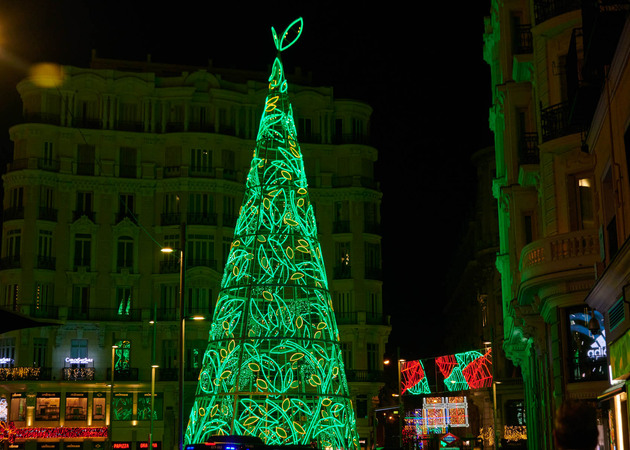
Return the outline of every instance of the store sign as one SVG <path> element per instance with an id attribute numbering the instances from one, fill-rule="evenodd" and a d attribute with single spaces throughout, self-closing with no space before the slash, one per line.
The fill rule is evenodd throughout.
<path id="1" fill-rule="evenodd" d="M 147 450 L 149 447 L 149 443 L 147 442 L 137 442 L 136 445 L 137 450 Z M 153 442 L 152 443 L 152 448 L 155 450 L 161 450 L 161 442 L 159 441 L 155 441 Z"/>
<path id="2" fill-rule="evenodd" d="M 5 357 L 1 357 L 3 358 L 0 358 L 0 364 L 12 364 L 14 363 L 14 359 Z"/>
<path id="3" fill-rule="evenodd" d="M 130 450 L 131 448 L 131 442 L 113 442 L 112 444 L 112 448 L 118 450 Z"/>
<path id="4" fill-rule="evenodd" d="M 66 357 L 64 361 L 68 364 L 84 364 L 93 363 L 93 358 L 74 358 Z"/>

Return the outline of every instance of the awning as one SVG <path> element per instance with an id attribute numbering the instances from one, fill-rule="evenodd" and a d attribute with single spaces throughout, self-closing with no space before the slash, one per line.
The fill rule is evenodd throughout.
<path id="1" fill-rule="evenodd" d="M 597 400 L 601 402 L 608 400 L 617 395 L 621 393 L 626 391 L 626 382 L 620 382 L 611 386 L 602 392 L 602 394 L 598 395 Z"/>

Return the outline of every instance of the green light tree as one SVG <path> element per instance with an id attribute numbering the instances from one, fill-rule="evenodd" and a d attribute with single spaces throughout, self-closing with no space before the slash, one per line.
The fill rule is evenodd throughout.
<path id="1" fill-rule="evenodd" d="M 278 53 L 269 80 L 269 91 L 262 116 L 243 201 L 223 277 L 200 375 L 195 401 L 185 435 L 185 443 L 200 443 L 215 435 L 235 435 L 258 436 L 267 444 L 288 445 L 317 443 L 319 447 L 358 448 L 355 418 L 340 352 L 339 337 L 319 242 L 314 212 L 309 198 L 302 154 L 297 140 L 295 126 L 280 54 L 299 38 L 303 23 L 301 18 L 291 24 L 280 37 L 271 29 Z"/>

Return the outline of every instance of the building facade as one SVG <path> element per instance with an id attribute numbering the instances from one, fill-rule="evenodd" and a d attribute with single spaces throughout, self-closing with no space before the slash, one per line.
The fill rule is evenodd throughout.
<path id="1" fill-rule="evenodd" d="M 110 427 L 112 434 L 87 438 L 97 448 L 111 437 L 117 448 L 145 448 L 151 429 L 155 447 L 176 447 L 180 364 L 184 360 L 184 411 L 189 411 L 208 338 L 208 330 L 241 201 L 267 90 L 266 76 L 238 71 L 94 59 L 91 68 L 64 67 L 64 84 L 46 89 L 29 78 L 17 85 L 23 102 L 24 121 L 10 129 L 15 154 L 3 177 L 4 205 L 0 275 L 4 308 L 37 318 L 61 320 L 60 326 L 29 328 L 0 335 L 1 391 L 7 406 L 6 420 L 14 423 L 16 442 L 31 450 L 38 440 L 67 447 L 82 441 L 97 427 Z M 377 151 L 367 140 L 371 108 L 360 101 L 335 99 L 331 87 L 313 87 L 299 74 L 289 77 L 299 142 L 303 150 L 311 200 L 314 205 L 338 325 L 346 370 L 358 420 L 359 435 L 366 446 L 371 443 L 370 415 L 382 381 L 382 356 L 391 328 L 382 308 L 380 205 L 382 195 L 373 177 Z M 181 249 L 183 228 L 186 272 L 184 293 L 185 353 L 178 351 L 180 259 L 174 254 L 160 253 L 162 247 Z M 83 437 L 64 437 L 67 428 L 80 429 Z M 22 438 L 25 428 L 42 429 L 29 438 Z M 54 429 L 61 438 L 43 436 Z"/>
<path id="2" fill-rule="evenodd" d="M 493 191 L 499 207 L 500 248 L 496 262 L 502 279 L 503 351 L 523 372 L 528 449 L 552 448 L 553 415 L 562 400 L 578 398 L 591 401 L 599 406 L 602 446 L 624 446 L 611 426 L 609 404 L 600 396 L 610 386 L 606 344 L 609 331 L 604 325 L 604 310 L 585 303 L 608 255 L 604 231 L 609 225 L 598 218 L 601 209 L 614 216 L 610 207 L 616 201 L 602 187 L 601 165 L 606 164 L 595 151 L 591 143 L 599 129 L 594 128 L 598 105 L 606 102 L 605 81 L 628 9 L 628 2 L 600 2 L 520 1 L 493 2 L 486 23 L 484 58 L 490 66 L 493 101 L 489 121 L 495 137 L 496 176 L 493 182 Z"/>

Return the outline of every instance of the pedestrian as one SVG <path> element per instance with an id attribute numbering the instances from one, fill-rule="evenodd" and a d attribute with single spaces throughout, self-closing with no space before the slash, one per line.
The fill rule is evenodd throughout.
<path id="1" fill-rule="evenodd" d="M 594 450 L 598 442 L 598 433 L 596 413 L 594 406 L 587 402 L 576 400 L 567 400 L 562 403 L 556 412 L 554 433 L 554 439 L 557 449 L 562 450 Z"/>

